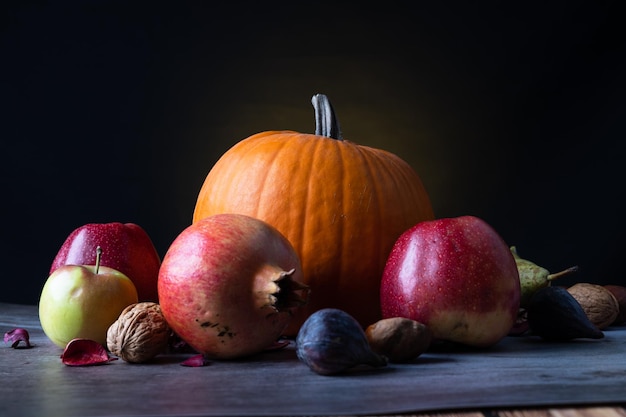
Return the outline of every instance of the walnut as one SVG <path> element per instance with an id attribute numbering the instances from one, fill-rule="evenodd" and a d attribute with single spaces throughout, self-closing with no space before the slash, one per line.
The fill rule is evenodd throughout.
<path id="1" fill-rule="evenodd" d="M 601 330 L 607 327 L 613 323 L 619 314 L 619 304 L 615 296 L 607 289 L 603 286 L 589 283 L 577 283 L 566 290 L 575 298 L 582 307 L 591 322 L 597 326 Z"/>
<path id="2" fill-rule="evenodd" d="M 128 362 L 135 363 L 146 362 L 166 350 L 171 333 L 170 329 L 161 311 L 160 305 L 152 302 L 142 302 L 130 305 L 123 310 L 118 318 L 109 328 L 107 332 L 107 346 L 110 352 Z"/>
<path id="3" fill-rule="evenodd" d="M 426 351 L 430 346 L 432 339 L 432 333 L 424 324 L 407 318 L 394 317 L 392 318 L 382 319 L 367 327 L 365 331 L 367 339 L 373 351 L 379 354 L 386 356 L 390 362 L 407 362 L 417 357 Z"/>

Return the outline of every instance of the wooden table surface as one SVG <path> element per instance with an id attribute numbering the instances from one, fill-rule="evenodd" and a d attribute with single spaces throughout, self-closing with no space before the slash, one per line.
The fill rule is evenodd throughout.
<path id="1" fill-rule="evenodd" d="M 418 414 L 403 414 L 402 417 L 504 417 L 626 417 L 626 408 L 619 406 L 598 406 L 594 407 L 581 407 L 573 408 L 569 407 L 555 408 L 551 408 L 496 410 L 457 412 L 449 412 Z"/>
<path id="2" fill-rule="evenodd" d="M 344 375 L 329 377 L 315 374 L 296 358 L 293 346 L 277 351 L 264 353 L 244 360 L 228 362 L 212 362 L 209 366 L 197 368 L 179 366 L 185 355 L 163 355 L 146 364 L 130 364 L 120 360 L 93 367 L 67 367 L 59 359 L 61 350 L 47 339 L 40 327 L 36 307 L 0 303 L 0 331 L 6 332 L 18 326 L 29 330 L 34 347 L 30 349 L 12 349 L 7 343 L 0 347 L 0 416 L 20 417 L 127 416 L 312 416 L 381 415 L 481 417 L 573 417 L 626 416 L 626 327 L 608 328 L 601 340 L 582 340 L 560 344 L 548 343 L 533 337 L 507 337 L 491 349 L 471 351 L 453 349 L 427 352 L 409 364 L 391 364 L 384 368 L 355 370 Z"/>

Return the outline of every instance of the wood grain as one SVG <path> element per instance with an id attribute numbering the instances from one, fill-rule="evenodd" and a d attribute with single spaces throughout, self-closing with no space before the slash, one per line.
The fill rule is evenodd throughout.
<path id="1" fill-rule="evenodd" d="M 499 417 L 626 417 L 626 409 L 619 407 L 591 407 L 587 408 L 559 408 L 530 410 L 520 410 L 500 411 L 495 414 Z"/>
<path id="2" fill-rule="evenodd" d="M 371 416 L 372 417 L 626 417 L 626 409 L 618 406 L 614 407 L 605 406 L 601 407 L 562 408 L 505 410 L 483 411 L 438 412 L 434 413 L 404 414 L 383 415 Z"/>
<path id="3" fill-rule="evenodd" d="M 21 306 L 0 303 L 0 331 L 5 332 L 16 327 L 26 328 L 31 334 L 32 349 L 12 349 L 6 345 L 0 351 L 0 372 L 6 383 L 0 385 L 0 416 L 22 417 L 43 416 L 82 417 L 147 416 L 160 417 L 183 416 L 298 416 L 389 415 L 430 417 L 626 417 L 623 406 L 626 402 L 626 363 L 623 354 L 626 350 L 626 326 L 605 330 L 605 339 L 554 344 L 531 338 L 508 338 L 489 350 L 471 351 L 454 349 L 430 351 L 408 364 L 394 364 L 378 369 L 358 369 L 337 377 L 326 377 L 315 374 L 296 358 L 294 346 L 238 361 L 214 361 L 205 368 L 188 368 L 179 366 L 184 358 L 179 355 L 163 355 L 150 364 L 132 365 L 119 360 L 98 367 L 78 368 L 64 366 L 59 359 L 61 351 L 46 338 L 39 325 L 37 306 Z"/>

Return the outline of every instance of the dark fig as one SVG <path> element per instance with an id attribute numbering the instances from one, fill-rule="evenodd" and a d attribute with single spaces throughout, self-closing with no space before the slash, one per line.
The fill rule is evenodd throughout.
<path id="1" fill-rule="evenodd" d="M 604 337 L 603 332 L 591 322 L 580 304 L 564 287 L 549 286 L 537 290 L 530 300 L 527 312 L 527 317 L 530 328 L 533 333 L 548 341 L 566 341 L 579 338 L 599 339 Z"/>
<path id="2" fill-rule="evenodd" d="M 369 344 L 364 331 L 358 322 L 350 315 L 342 310 L 331 308 L 327 308 L 317 311 L 308 317 L 301 327 L 296 338 L 296 351 L 298 358 L 313 371 L 322 375 L 330 375 L 337 374 L 359 365 L 369 365 L 375 367 L 381 367 L 387 365 L 387 359 L 373 351 Z"/>

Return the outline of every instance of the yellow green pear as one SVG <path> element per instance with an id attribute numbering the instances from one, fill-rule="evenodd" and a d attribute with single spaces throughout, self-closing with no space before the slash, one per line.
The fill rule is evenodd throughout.
<path id="1" fill-rule="evenodd" d="M 540 266 L 529 260 L 521 258 L 518 254 L 515 246 L 511 246 L 510 249 L 514 257 L 518 269 L 520 281 L 521 291 L 520 308 L 526 308 L 532 295 L 539 289 L 545 287 L 550 286 L 552 281 L 560 277 L 578 271 L 578 266 L 571 267 L 557 273 L 551 274 L 547 269 Z"/>

